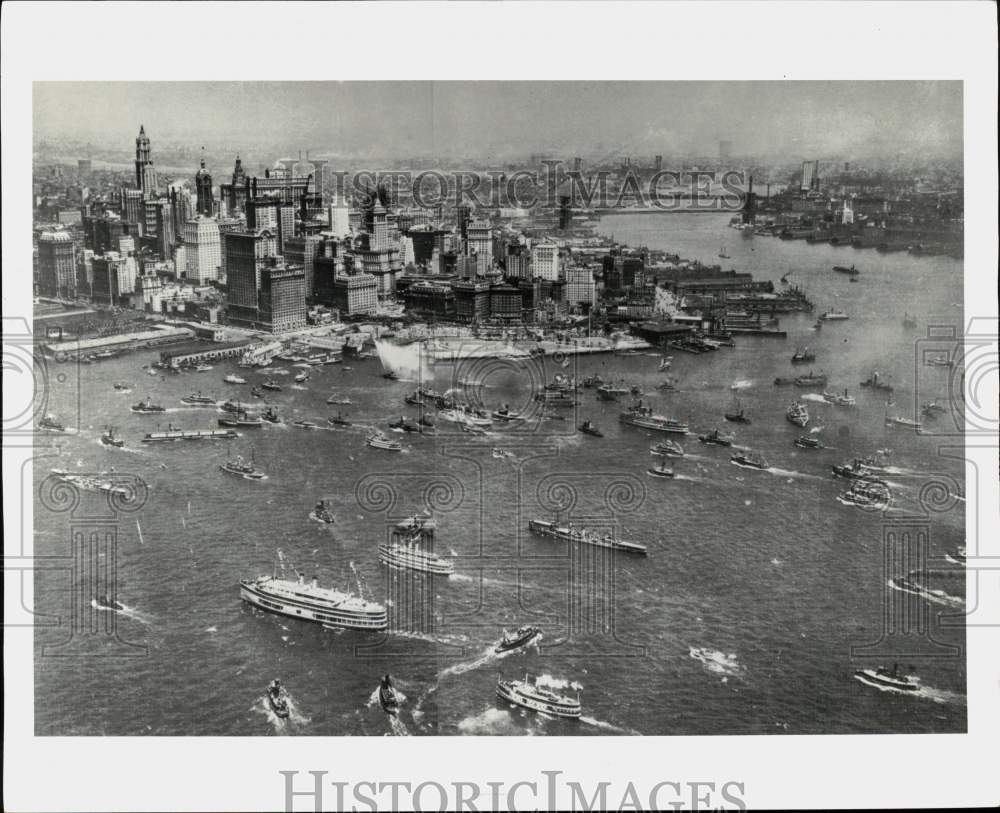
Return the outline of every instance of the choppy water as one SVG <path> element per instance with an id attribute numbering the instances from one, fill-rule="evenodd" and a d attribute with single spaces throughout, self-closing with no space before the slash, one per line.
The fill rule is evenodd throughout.
<path id="1" fill-rule="evenodd" d="M 649 477 L 651 434 L 617 423 L 617 408 L 585 389 L 566 419 L 473 438 L 440 421 L 436 437 L 397 434 L 406 451 L 396 455 L 364 447 L 365 429 L 417 411 L 401 402 L 415 384 L 385 380 L 375 359 L 315 369 L 309 382 L 270 396 L 287 423 L 248 431 L 235 443 L 142 445 L 141 434 L 168 421 L 189 428 L 215 426 L 216 411 L 182 407 L 177 399 L 197 389 L 221 399 L 250 391 L 221 382 L 234 365 L 218 363 L 212 372 L 150 377 L 140 367 L 156 358 L 149 352 L 81 367 L 79 384 L 53 381 L 49 409 L 79 432 L 52 436 L 58 453 L 35 459 L 36 484 L 53 468 L 140 474 L 150 486 L 146 506 L 118 522 L 118 597 L 128 610 L 113 617 L 121 640 L 148 647 L 131 658 L 104 633 L 105 610 L 96 634 L 76 633 L 77 654 L 43 655 L 41 647 L 66 639 L 67 628 L 36 631 L 36 726 L 39 734 L 371 735 L 482 734 L 683 734 L 933 732 L 965 730 L 965 657 L 942 653 L 942 645 L 964 646 L 963 626 L 936 624 L 934 613 L 960 613 L 962 608 L 904 594 L 931 613 L 931 634 L 889 638 L 873 658 L 851 658 L 851 650 L 880 640 L 884 604 L 905 595 L 887 585 L 882 533 L 905 522 L 928 529 L 933 566 L 964 541 L 964 501 L 931 494 L 935 511 L 921 509 L 920 492 L 931 478 L 964 497 L 962 462 L 937 450 L 959 444 L 953 419 L 943 415 L 923 436 L 884 427 L 884 399 L 857 386 L 874 369 L 893 376 L 899 415 L 920 401 L 949 398 L 949 372 L 915 362 L 927 324 L 962 326 L 962 266 L 958 261 L 744 238 L 725 228 L 725 216 L 608 217 L 603 228 L 629 244 L 665 248 L 710 261 L 725 243 L 730 265 L 775 280 L 790 270 L 817 305 L 817 313 L 782 317 L 788 341 L 738 337 L 736 347 L 697 357 L 673 351 L 678 391 L 662 394 L 656 356 L 601 356 L 520 366 L 494 362 L 434 367 L 439 392 L 461 377 L 489 384 L 472 392 L 488 406 L 526 404 L 532 384 L 559 372 L 620 378 L 643 387 L 658 411 L 691 421 L 692 431 L 725 429 L 770 460 L 767 472 L 733 467 L 727 449 L 702 445 L 689 435 L 673 481 Z M 276 569 L 297 570 L 388 603 L 398 629 L 384 641 L 253 612 L 238 599 L 238 579 Z M 457 575 L 432 581 L 380 570 L 374 551 L 390 521 L 429 507 L 438 519 L 438 553 L 456 557 Z M 783 409 L 804 391 L 772 386 L 774 376 L 791 374 L 794 347 L 808 342 L 833 389 L 848 387 L 859 403 L 853 410 L 807 401 L 814 423 L 824 426 L 827 450 L 798 450 Z M 848 486 L 830 475 L 830 463 L 892 447 L 893 508 L 885 516 L 842 505 L 835 498 Z M 526 522 L 560 508 L 578 523 L 609 526 L 650 546 L 648 559 L 574 549 L 526 535 Z M 579 686 L 584 718 L 571 723 L 512 708 L 494 698 L 496 676 L 524 674 Z M 893 646 L 903 667 L 915 666 L 924 688 L 916 697 L 879 691 L 853 678 L 853 671 L 893 661 Z M 35 553 L 67 554 L 71 519 L 35 504 Z M 50 570 L 36 575 L 36 610 L 72 618 L 68 574 Z M 531 622 L 544 628 L 544 639 L 524 651 L 495 656 L 491 647 L 503 628 Z M 228 452 L 251 452 L 269 479 L 250 483 L 218 471 Z M 368 700 L 387 671 L 406 698 L 396 719 Z M 287 686 L 294 714 L 283 722 L 270 714 L 263 691 L 274 676 Z M 964 598 L 962 569 L 944 563 L 930 588 Z M 353 428 L 306 431 L 287 424 L 299 418 L 321 423 L 341 409 L 357 422 Z M 328 527 L 307 517 L 319 497 L 334 499 L 338 522 Z M 131 414 L 127 406 L 147 394 L 172 410 L 164 417 Z M 753 423 L 727 426 L 721 418 L 737 391 Z M 811 331 L 815 315 L 832 306 L 848 311 L 852 320 Z M 124 451 L 101 447 L 98 436 L 111 422 L 130 445 Z M 606 435 L 596 439 L 571 431 L 584 417 L 594 420 Z M 829 268 L 854 262 L 863 272 L 855 285 Z M 325 405 L 331 391 L 351 397 L 350 407 Z M 902 329 L 903 310 L 918 317 L 919 331 Z M 103 498 L 85 493 L 80 510 L 96 508 Z M 112 381 L 133 383 L 132 393 L 114 392 Z M 493 459 L 492 446 L 507 448 L 514 457 Z M 277 371 L 242 372 L 251 383 Z"/>

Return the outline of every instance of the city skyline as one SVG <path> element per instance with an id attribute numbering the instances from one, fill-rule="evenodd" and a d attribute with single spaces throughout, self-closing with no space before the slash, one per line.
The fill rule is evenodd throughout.
<path id="1" fill-rule="evenodd" d="M 713 155 L 728 141 L 733 155 L 879 158 L 916 156 L 947 161 L 962 156 L 962 84 L 958 82 L 417 82 L 73 82 L 41 82 L 33 85 L 33 123 L 36 140 L 86 139 L 105 149 L 127 149 L 141 122 L 160 144 L 206 145 L 210 148 L 268 145 L 313 149 L 316 154 L 376 158 L 471 157 L 506 159 L 553 151 L 600 158 L 624 154 Z"/>

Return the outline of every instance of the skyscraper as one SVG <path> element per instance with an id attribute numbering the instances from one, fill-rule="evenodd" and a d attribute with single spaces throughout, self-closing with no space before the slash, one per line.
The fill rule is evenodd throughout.
<path id="1" fill-rule="evenodd" d="M 135 159 L 136 185 L 142 192 L 144 197 L 152 197 L 158 194 L 158 178 L 152 161 L 150 141 L 144 130 L 144 126 L 140 124 L 140 131 L 136 141 L 136 155 Z"/>
<path id="2" fill-rule="evenodd" d="M 218 274 L 221 263 L 221 240 L 218 223 L 213 219 L 199 215 L 185 224 L 183 233 L 185 249 L 186 275 L 188 280 L 200 285 L 218 279 Z"/>
<path id="3" fill-rule="evenodd" d="M 206 168 L 204 157 L 200 163 L 200 168 L 197 172 L 195 177 L 196 191 L 196 209 L 198 214 L 203 216 L 210 217 L 214 214 L 214 203 L 212 189 L 212 176 Z"/>
<path id="4" fill-rule="evenodd" d="M 38 249 L 39 290 L 42 294 L 72 298 L 76 292 L 76 254 L 75 247 L 69 232 L 45 232 L 39 238 Z"/>
<path id="5" fill-rule="evenodd" d="M 231 322 L 254 327 L 259 321 L 259 294 L 261 283 L 261 272 L 270 259 L 278 255 L 276 230 L 262 229 L 253 231 L 223 233 L 222 238 L 229 295 L 228 317 Z"/>

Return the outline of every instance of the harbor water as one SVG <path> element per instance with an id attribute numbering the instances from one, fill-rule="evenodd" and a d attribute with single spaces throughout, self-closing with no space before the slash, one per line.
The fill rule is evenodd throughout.
<path id="1" fill-rule="evenodd" d="M 48 410 L 71 429 L 45 434 L 34 461 L 36 495 L 48 489 L 50 469 L 141 476 L 149 491 L 141 508 L 111 517 L 118 544 L 91 568 L 115 574 L 120 613 L 80 605 L 68 566 L 35 573 L 35 613 L 48 623 L 36 627 L 35 720 L 38 735 L 607 735 L 656 735 L 957 732 L 966 730 L 963 569 L 943 557 L 965 544 L 965 486 L 956 369 L 925 364 L 950 349 L 947 330 L 962 331 L 962 263 L 946 257 L 918 257 L 742 235 L 726 227 L 728 215 L 605 216 L 600 230 L 631 246 L 644 245 L 803 287 L 816 312 L 779 315 L 788 339 L 738 335 L 735 347 L 694 355 L 675 350 L 669 371 L 659 372 L 660 352 L 433 365 L 427 387 L 459 387 L 484 408 L 532 411 L 532 394 L 557 374 L 623 381 L 658 413 L 690 423 L 691 435 L 663 435 L 618 423 L 630 396 L 606 403 L 584 388 L 562 420 L 532 419 L 474 436 L 437 417 L 433 436 L 392 432 L 387 422 L 418 413 L 402 401 L 419 382 L 385 379 L 378 358 L 312 368 L 307 382 L 293 382 L 302 368 L 282 360 L 257 371 L 222 362 L 207 371 L 149 375 L 150 350 L 79 367 L 47 361 Z M 340 631 L 251 609 L 239 598 L 239 579 L 275 572 L 311 578 L 389 605 L 390 631 L 386 636 Z M 248 390 L 268 376 L 284 388 L 265 394 L 285 422 L 244 429 L 236 440 L 143 444 L 142 436 L 157 428 L 216 429 L 218 409 L 183 406 L 179 399 L 194 392 L 262 407 Z M 456 563 L 450 579 L 386 570 L 376 555 L 395 522 L 424 511 L 436 519 L 436 552 Z M 105 496 L 84 492 L 75 511 L 41 498 L 34 507 L 34 554 L 70 560 L 80 517 L 109 509 Z M 838 503 L 849 482 L 831 476 L 831 465 L 891 448 L 887 472 L 893 502 L 884 513 Z M 582 719 L 569 721 L 511 707 L 495 697 L 496 679 L 526 675 L 581 698 Z M 646 558 L 530 536 L 527 521 L 555 517 L 646 544 Z M 892 589 L 894 544 L 907 534 L 926 541 L 925 597 Z M 893 664 L 920 676 L 917 692 L 880 691 L 853 678 L 855 670 Z M 829 405 L 818 390 L 774 385 L 774 378 L 804 374 L 811 369 L 858 400 L 852 409 Z M 695 435 L 715 429 L 736 433 L 735 446 L 763 453 L 770 468 L 755 471 L 730 464 L 731 449 L 701 444 Z M 669 438 L 685 446 L 673 479 L 650 477 L 652 443 Z M 531 623 L 543 629 L 541 641 L 500 656 L 492 651 L 503 630 Z M 920 433 L 885 425 L 886 414 L 914 417 L 921 403 L 936 400 L 947 408 Z M 384 714 L 373 693 L 386 673 L 405 697 L 397 718 Z M 236 453 L 252 458 L 267 479 L 251 482 L 220 471 L 219 465 Z M 287 687 L 293 713 L 281 721 L 270 712 L 264 690 L 275 677 Z M 366 432 L 377 427 L 404 445 L 398 453 L 365 447 Z M 927 624 L 886 629 L 886 608 L 902 606 Z M 893 400 L 858 385 L 875 371 L 894 383 Z M 785 409 L 797 398 L 812 417 L 804 431 L 785 420 Z M 325 525 L 308 516 L 319 499 L 329 499 L 337 523 Z M 817 428 L 826 449 L 797 449 L 794 438 Z M 136 415 L 128 407 L 148 396 L 168 412 Z M 820 312 L 841 309 L 851 318 L 813 329 Z M 126 440 L 122 450 L 100 444 L 107 424 Z M 792 352 L 808 345 L 816 363 L 791 367 Z M 738 400 L 751 424 L 725 422 Z M 856 284 L 831 267 L 853 264 L 861 271 Z M 603 438 L 575 431 L 585 418 L 598 425 Z M 330 428 L 325 418 L 340 411 L 354 424 Z M 235 371 L 248 380 L 246 387 L 222 382 Z M 332 393 L 351 398 L 351 405 L 327 405 Z M 904 312 L 917 320 L 917 328 L 903 327 Z M 669 375 L 676 389 L 657 389 Z"/>

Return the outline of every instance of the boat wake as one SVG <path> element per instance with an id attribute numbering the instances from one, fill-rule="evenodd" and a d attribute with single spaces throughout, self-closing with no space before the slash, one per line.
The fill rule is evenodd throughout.
<path id="1" fill-rule="evenodd" d="M 707 648 L 689 647 L 689 656 L 703 664 L 707 671 L 722 676 L 724 681 L 731 677 L 742 677 L 745 672 L 745 667 L 739 663 L 736 653 L 727 653 Z"/>
<path id="2" fill-rule="evenodd" d="M 517 725 L 514 718 L 508 710 L 489 707 L 477 715 L 465 717 L 457 725 L 459 731 L 464 735 L 489 735 L 510 736 L 532 734 L 531 730 L 524 730 Z"/>
<path id="3" fill-rule="evenodd" d="M 962 608 L 966 606 L 963 598 L 952 595 L 942 590 L 928 588 L 921 584 L 910 581 L 904 585 L 893 579 L 888 579 L 887 585 L 893 589 L 919 596 L 933 603 L 952 608 Z"/>
<path id="4" fill-rule="evenodd" d="M 619 726 L 587 716 L 580 716 L 579 719 L 582 723 L 598 728 L 602 730 L 624 735 L 638 736 L 642 736 L 642 733 L 630 728 L 623 728 Z"/>
<path id="5" fill-rule="evenodd" d="M 536 678 L 535 684 L 539 686 L 545 686 L 556 690 L 573 689 L 580 692 L 584 687 L 576 681 L 570 681 L 565 679 L 557 678 L 547 673 L 544 673 Z"/>
<path id="6" fill-rule="evenodd" d="M 824 404 L 825 405 L 830 405 L 828 401 L 821 395 L 814 393 L 806 393 L 799 396 L 801 400 Z"/>
<path id="7" fill-rule="evenodd" d="M 765 470 L 769 472 L 769 473 L 790 478 L 817 480 L 825 481 L 828 479 L 818 475 L 783 469 L 781 468 L 772 466 Z"/>
<path id="8" fill-rule="evenodd" d="M 293 390 L 302 391 L 308 391 L 308 387 L 303 386 L 298 384 L 292 384 L 289 388 Z"/>
<path id="9" fill-rule="evenodd" d="M 910 676 L 913 681 L 918 684 L 918 690 L 905 690 L 875 682 L 863 675 L 855 674 L 855 679 L 868 686 L 890 694 L 913 697 L 918 697 L 942 704 L 960 704 L 965 702 L 965 697 L 960 694 L 920 684 L 919 678 L 915 676 Z"/>
<path id="10" fill-rule="evenodd" d="M 124 609 L 118 610 L 100 605 L 96 599 L 91 599 L 90 606 L 94 609 L 103 612 L 115 613 L 120 616 L 126 617 L 147 625 L 150 624 L 150 619 L 144 614 L 133 608 L 126 605 L 122 602 L 118 602 Z"/>

